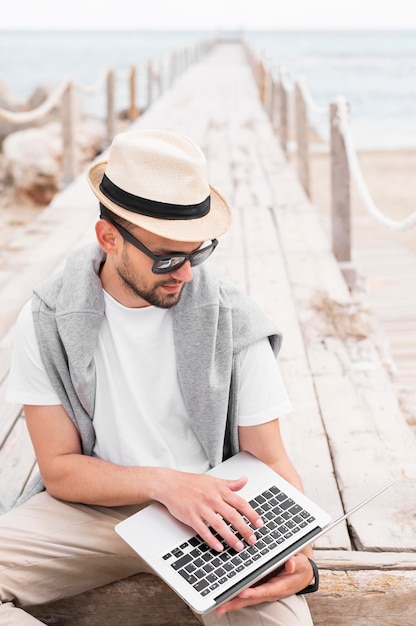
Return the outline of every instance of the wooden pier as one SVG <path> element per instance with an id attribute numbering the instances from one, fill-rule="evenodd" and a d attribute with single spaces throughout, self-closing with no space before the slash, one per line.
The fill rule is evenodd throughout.
<path id="1" fill-rule="evenodd" d="M 407 626 L 416 622 L 416 441 L 400 410 L 394 387 L 379 355 L 380 330 L 366 302 L 355 300 L 347 287 L 316 213 L 282 152 L 276 133 L 261 103 L 242 44 L 222 43 L 186 72 L 132 126 L 139 128 L 164 128 L 186 133 L 202 147 L 209 162 L 210 182 L 227 197 L 234 210 L 233 228 L 223 237 L 211 261 L 252 296 L 280 326 L 285 336 L 279 360 L 295 411 L 281 422 L 289 453 L 302 476 L 306 493 L 336 517 L 394 478 L 401 480 L 393 487 L 317 542 L 316 557 L 322 573 L 321 591 L 308 598 L 316 626 L 370 626 L 378 623 Z M 96 201 L 81 174 L 0 257 L 0 510 L 12 507 L 35 464 L 20 407 L 5 404 L 4 396 L 11 351 L 14 321 L 21 306 L 30 296 L 32 285 L 62 266 L 68 251 L 93 237 L 93 224 L 97 216 Z M 52 606 L 32 609 L 45 623 L 76 624 L 198 624 L 195 618 L 163 584 L 146 576 L 139 576 Z"/>

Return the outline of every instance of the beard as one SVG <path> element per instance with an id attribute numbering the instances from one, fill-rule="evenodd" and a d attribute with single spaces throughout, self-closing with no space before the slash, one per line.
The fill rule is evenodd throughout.
<path id="1" fill-rule="evenodd" d="M 149 304 L 159 308 L 170 308 L 176 305 L 179 301 L 182 293 L 182 289 L 175 293 L 164 293 L 159 290 L 161 285 L 177 285 L 183 282 L 167 277 L 163 279 L 147 287 L 146 288 L 145 281 L 140 281 L 139 276 L 130 270 L 126 261 L 122 267 L 117 267 L 117 272 L 122 283 L 127 290 L 143 299 Z"/>

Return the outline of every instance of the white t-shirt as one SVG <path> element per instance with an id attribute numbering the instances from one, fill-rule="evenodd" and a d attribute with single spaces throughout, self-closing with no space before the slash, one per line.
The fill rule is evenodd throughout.
<path id="1" fill-rule="evenodd" d="M 183 400 L 177 376 L 171 310 L 154 307 L 129 308 L 122 305 L 105 292 L 106 311 L 100 330 L 95 355 L 97 383 L 96 400 L 93 421 L 96 434 L 94 453 L 97 457 L 122 465 L 147 465 L 169 467 L 186 471 L 203 472 L 209 468 L 208 459 L 193 430 Z M 292 409 L 275 357 L 268 341 L 264 339 L 246 349 L 242 355 L 241 372 L 239 426 L 248 426 L 264 423 L 283 416 Z M 25 404 L 42 405 L 61 404 L 50 382 L 42 363 L 35 334 L 30 302 L 22 310 L 16 325 L 14 350 L 7 394 L 8 401 Z"/>

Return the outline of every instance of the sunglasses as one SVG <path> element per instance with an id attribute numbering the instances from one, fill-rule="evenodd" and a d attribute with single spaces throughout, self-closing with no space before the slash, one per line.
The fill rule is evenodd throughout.
<path id="1" fill-rule="evenodd" d="M 188 254 L 181 252 L 173 252 L 168 255 L 155 255 L 143 244 L 128 231 L 114 221 L 105 216 L 101 215 L 100 217 L 110 222 L 118 231 L 124 240 L 131 244 L 153 260 L 152 272 L 156 274 L 165 274 L 170 273 L 179 269 L 189 260 L 192 267 L 199 265 L 209 258 L 209 257 L 215 249 L 218 243 L 218 239 L 213 239 L 210 244 L 193 252 Z"/>

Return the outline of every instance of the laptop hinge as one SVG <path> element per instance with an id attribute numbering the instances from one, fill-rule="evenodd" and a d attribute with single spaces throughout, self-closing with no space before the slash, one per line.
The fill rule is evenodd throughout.
<path id="1" fill-rule="evenodd" d="M 297 553 L 301 549 L 310 543 L 317 534 L 322 530 L 321 527 L 316 527 L 289 547 L 273 556 L 273 557 L 238 582 L 226 591 L 215 598 L 215 604 L 221 604 L 228 599 L 229 599 L 244 588 L 249 587 L 251 582 L 258 581 L 263 573 L 265 575 L 269 573 L 273 570 L 273 565 L 276 564 L 276 567 L 289 557 L 289 556 Z"/>

